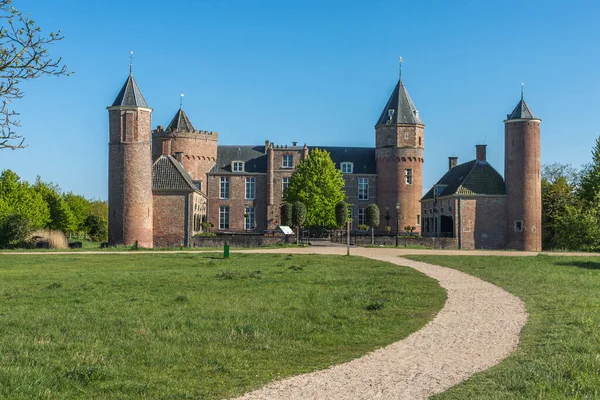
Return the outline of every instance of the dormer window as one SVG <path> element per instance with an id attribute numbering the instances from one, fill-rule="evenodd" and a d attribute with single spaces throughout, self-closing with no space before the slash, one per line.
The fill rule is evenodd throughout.
<path id="1" fill-rule="evenodd" d="M 244 162 L 240 161 L 233 161 L 232 164 L 232 172 L 244 172 Z"/>
<path id="2" fill-rule="evenodd" d="M 343 174 L 352 174 L 353 172 L 353 163 L 351 162 L 342 162 L 341 165 L 341 170 Z"/>

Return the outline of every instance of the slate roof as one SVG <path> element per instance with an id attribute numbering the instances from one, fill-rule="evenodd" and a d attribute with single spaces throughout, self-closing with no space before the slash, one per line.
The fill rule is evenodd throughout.
<path id="1" fill-rule="evenodd" d="M 149 108 L 132 74 L 130 74 L 127 80 L 120 91 L 112 105 L 113 106 L 129 106 Z"/>
<path id="2" fill-rule="evenodd" d="M 381 115 L 376 124 L 376 125 L 395 124 L 417 124 L 424 125 L 424 124 L 420 117 L 419 113 L 411 99 L 401 79 L 400 79 L 392 93 Z M 392 117 L 389 116 L 389 110 L 394 110 Z"/>
<path id="3" fill-rule="evenodd" d="M 162 155 L 152 164 L 152 190 L 159 190 L 188 191 L 193 191 L 197 190 L 190 175 L 176 159 L 172 156 L 166 156 Z"/>
<path id="4" fill-rule="evenodd" d="M 538 119 L 534 114 L 526 103 L 522 97 L 520 101 L 517 105 L 511 114 L 507 114 L 507 120 L 520 119 Z"/>
<path id="5" fill-rule="evenodd" d="M 194 132 L 195 130 L 191 122 L 182 108 L 180 108 L 177 112 L 174 117 L 171 121 L 166 130 L 168 132 L 178 131 L 181 132 Z"/>
<path id="6" fill-rule="evenodd" d="M 375 148 L 349 147 L 309 146 L 309 151 L 318 148 L 329 152 L 333 161 L 339 170 L 341 167 L 341 162 L 353 162 L 353 174 L 377 174 L 376 167 Z"/>
<path id="7" fill-rule="evenodd" d="M 245 162 L 244 173 L 267 173 L 267 156 L 264 151 L 265 147 L 264 145 L 257 146 L 249 145 L 219 145 L 217 148 L 217 161 L 210 173 L 231 173 L 233 169 L 231 165 L 232 161 L 241 161 Z"/>
<path id="8" fill-rule="evenodd" d="M 460 164 L 451 169 L 425 194 L 421 200 L 433 199 L 435 186 L 440 185 L 446 186 L 436 197 L 455 195 L 506 195 L 505 183 L 501 175 L 488 163 L 484 161 L 473 160 L 466 163 Z"/>
<path id="9" fill-rule="evenodd" d="M 210 173 L 232 173 L 232 161 L 242 161 L 245 163 L 244 172 L 248 174 L 257 173 L 267 173 L 267 156 L 264 151 L 264 145 L 251 146 L 221 145 L 217 148 L 217 161 Z M 347 147 L 309 146 L 309 152 L 316 148 L 328 151 L 331 155 L 332 160 L 339 170 L 341 162 L 350 162 L 354 163 L 353 174 L 376 174 L 375 148 Z M 304 148 L 296 146 L 287 148 L 291 151 L 298 151 Z"/>

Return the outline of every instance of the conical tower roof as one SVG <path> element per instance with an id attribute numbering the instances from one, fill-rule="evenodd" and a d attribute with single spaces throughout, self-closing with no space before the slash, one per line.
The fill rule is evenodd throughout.
<path id="1" fill-rule="evenodd" d="M 419 113 L 411 99 L 403 83 L 402 79 L 400 79 L 390 97 L 376 125 L 395 124 L 415 124 L 424 125 L 424 124 L 420 117 Z M 393 110 L 393 113 L 390 117 L 391 110 Z"/>
<path id="2" fill-rule="evenodd" d="M 168 126 L 166 130 L 168 132 L 174 131 L 185 132 L 194 132 L 195 130 L 190 120 L 182 108 L 180 108 L 177 112 Z"/>
<path id="3" fill-rule="evenodd" d="M 131 73 L 128 78 L 112 105 L 113 107 L 118 106 L 127 106 L 140 107 L 149 108 L 132 74 Z"/>
<path id="4" fill-rule="evenodd" d="M 528 119 L 532 120 L 534 119 L 538 119 L 534 114 L 526 103 L 522 96 L 521 99 L 517 105 L 514 109 L 511 114 L 507 114 L 507 120 L 524 119 Z"/>

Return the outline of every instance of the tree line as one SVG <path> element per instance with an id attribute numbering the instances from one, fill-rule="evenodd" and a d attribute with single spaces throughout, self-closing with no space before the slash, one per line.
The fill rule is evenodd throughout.
<path id="1" fill-rule="evenodd" d="M 592 161 L 579 170 L 568 164 L 555 163 L 543 166 L 542 177 L 542 208 L 543 248 L 548 249 L 557 249 L 591 251 L 600 251 L 600 138 L 599 136 L 592 151 Z"/>
<path id="2" fill-rule="evenodd" d="M 71 192 L 62 193 L 58 185 L 42 181 L 39 176 L 33 185 L 23 180 L 15 173 L 7 168 L 0 175 L 0 247 L 20 246 L 30 238 L 32 231 L 44 229 L 60 231 L 72 238 L 79 239 L 87 239 L 95 241 L 106 241 L 108 229 L 108 207 L 106 201 L 91 200 Z"/>

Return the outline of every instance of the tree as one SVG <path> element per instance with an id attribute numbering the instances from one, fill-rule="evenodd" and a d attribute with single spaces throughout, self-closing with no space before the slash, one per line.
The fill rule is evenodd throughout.
<path id="1" fill-rule="evenodd" d="M 70 192 L 63 195 L 63 199 L 69 207 L 73 215 L 74 219 L 74 231 L 85 231 L 85 221 L 90 212 L 91 206 L 90 202 L 84 196 L 77 195 Z"/>
<path id="2" fill-rule="evenodd" d="M 50 219 L 46 225 L 45 228 L 53 230 L 58 230 L 65 233 L 73 231 L 75 228 L 75 218 L 71 210 L 60 193 L 60 189 L 54 184 L 42 182 L 38 175 L 35 185 L 33 187 L 43 198 L 47 204 L 50 212 Z"/>
<path id="3" fill-rule="evenodd" d="M 292 209 L 293 207 L 291 203 L 287 202 L 286 202 L 282 204 L 281 209 L 281 225 L 284 226 L 292 226 Z"/>
<path id="4" fill-rule="evenodd" d="M 297 228 L 297 244 L 299 244 L 299 240 L 300 230 L 306 220 L 307 212 L 306 206 L 300 201 L 293 202 L 292 213 L 292 221 L 293 225 Z"/>
<path id="5" fill-rule="evenodd" d="M 371 204 L 366 207 L 365 214 L 366 224 L 371 227 L 372 235 L 371 245 L 374 245 L 374 228 L 379 226 L 380 222 L 380 211 L 376 204 Z"/>
<path id="6" fill-rule="evenodd" d="M 338 228 L 344 227 L 347 223 L 348 219 L 348 204 L 342 201 L 337 204 L 336 205 L 335 210 L 336 220 L 336 224 Z"/>
<path id="7" fill-rule="evenodd" d="M 566 206 L 564 212 L 556 219 L 554 243 L 557 248 L 572 250 L 597 251 L 600 247 L 600 216 L 595 208 L 581 208 L 570 206 Z"/>
<path id="8" fill-rule="evenodd" d="M 105 242 L 108 238 L 108 228 L 106 223 L 102 219 L 102 218 L 96 215 L 88 215 L 86 219 L 84 224 L 89 235 L 91 240 L 99 242 Z"/>
<path id="9" fill-rule="evenodd" d="M 567 206 L 582 208 L 581 202 L 575 194 L 578 177 L 577 171 L 568 164 L 556 164 L 546 165 L 543 168 L 541 187 L 542 201 L 542 239 L 544 248 L 552 248 L 556 246 L 555 240 L 557 219 L 564 214 Z"/>
<path id="10" fill-rule="evenodd" d="M 62 58 L 54 59 L 48 55 L 47 46 L 64 39 L 60 32 L 49 32 L 47 37 L 41 34 L 41 30 L 29 16 L 11 6 L 11 0 L 0 0 L 0 98 L 2 102 L 0 106 L 0 149 L 16 149 L 25 147 L 23 136 L 13 130 L 20 126 L 20 122 L 14 118 L 19 114 L 8 107 L 11 101 L 24 97 L 24 93 L 20 87 L 23 81 L 31 80 L 47 75 L 56 76 L 69 75 L 66 65 L 62 64 Z"/>
<path id="11" fill-rule="evenodd" d="M 592 151 L 592 163 L 586 167 L 582 173 L 580 186 L 578 192 L 579 197 L 590 204 L 594 204 L 597 206 L 600 201 L 600 137 L 596 139 L 596 143 Z"/>
<path id="12" fill-rule="evenodd" d="M 25 216 L 17 214 L 11 214 L 4 217 L 0 222 L 0 248 L 6 248 L 16 244 L 22 243 L 28 239 L 31 234 L 32 230 L 30 222 Z"/>
<path id="13" fill-rule="evenodd" d="M 4 170 L 0 176 L 0 220 L 9 215 L 13 214 L 21 216 L 29 221 L 31 229 L 41 229 L 45 227 L 50 220 L 50 210 L 42 195 L 35 190 L 26 182 L 21 182 L 19 176 L 10 170 Z"/>
<path id="14" fill-rule="evenodd" d="M 305 160 L 300 163 L 291 178 L 288 188 L 284 194 L 284 201 L 289 202 L 301 201 L 307 208 L 306 227 L 332 229 L 336 227 L 335 206 L 346 198 L 343 189 L 345 184 L 340 170 L 336 167 L 327 151 L 314 149 Z"/>

